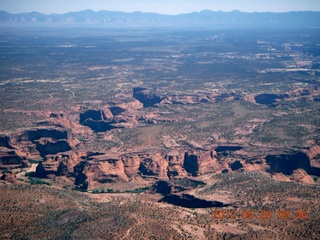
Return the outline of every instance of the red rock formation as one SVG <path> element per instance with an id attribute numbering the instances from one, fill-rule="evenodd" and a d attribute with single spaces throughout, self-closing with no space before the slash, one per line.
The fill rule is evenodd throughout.
<path id="1" fill-rule="evenodd" d="M 21 156 L 16 150 L 9 149 L 2 147 L 0 149 L 0 166 L 1 168 L 10 169 L 19 167 L 21 168 L 29 166 L 28 162 L 25 157 Z"/>
<path id="2" fill-rule="evenodd" d="M 188 174 L 184 168 L 183 169 L 184 157 L 184 152 L 183 152 L 176 150 L 172 150 L 167 154 L 166 158 L 169 164 L 168 167 L 168 174 L 170 178 L 173 177 L 184 177 L 188 175 Z"/>
<path id="3" fill-rule="evenodd" d="M 159 152 L 141 153 L 136 153 L 126 154 L 119 156 L 107 154 L 98 154 L 94 156 L 87 157 L 87 160 L 79 162 L 75 168 L 74 174 L 78 177 L 76 181 L 78 186 L 85 186 L 90 188 L 96 187 L 104 183 L 129 181 L 140 178 L 153 179 L 167 179 L 177 177 L 186 177 L 191 174 L 191 175 L 195 176 L 208 173 L 221 173 L 226 164 L 221 164 L 217 162 L 215 151 L 210 151 L 202 150 L 186 152 L 185 150 L 173 150 L 167 154 Z"/>
<path id="4" fill-rule="evenodd" d="M 320 92 L 320 88 L 318 86 L 314 86 L 312 87 L 308 87 L 295 89 L 291 91 L 282 94 L 276 93 L 260 94 L 252 95 L 254 94 L 246 95 L 243 100 L 249 101 L 254 103 L 258 103 L 270 105 L 275 104 L 278 102 L 283 101 L 289 101 L 301 99 L 302 100 L 311 102 L 314 101 L 318 101 Z"/>
<path id="5" fill-rule="evenodd" d="M 310 160 L 308 156 L 305 153 L 301 152 L 291 152 L 287 154 L 271 155 L 267 155 L 266 158 L 266 163 L 270 166 L 269 170 L 271 173 L 280 172 L 281 172 L 287 175 L 291 175 L 293 171 L 299 168 L 301 168 L 307 171 L 310 171 Z"/>
<path id="6" fill-rule="evenodd" d="M 45 159 L 45 161 L 39 163 L 36 169 L 36 176 L 40 178 L 46 178 L 50 176 L 48 175 L 54 175 L 58 176 L 58 168 L 60 163 L 57 158 L 52 157 L 48 157 L 48 159 Z"/>
<path id="7" fill-rule="evenodd" d="M 254 94 L 248 94 L 244 96 L 244 100 L 247 101 L 254 103 L 256 103 L 254 96 Z"/>
<path id="8" fill-rule="evenodd" d="M 7 136 L 0 136 L 0 147 L 12 148 L 10 138 Z"/>
<path id="9" fill-rule="evenodd" d="M 79 119 L 77 119 L 78 115 L 76 118 L 76 120 L 72 119 L 72 120 L 68 119 L 67 120 L 68 116 L 72 116 L 70 117 L 73 118 L 73 114 L 67 114 L 66 118 L 62 117 L 55 118 L 51 118 L 38 122 L 38 125 L 44 126 L 48 126 L 49 128 L 53 126 L 67 130 L 69 131 L 67 132 L 71 132 L 74 134 L 78 134 L 82 135 L 91 134 L 92 132 L 92 130 L 88 127 L 82 125 L 78 123 Z M 76 114 L 79 115 L 78 113 Z"/>
<path id="10" fill-rule="evenodd" d="M 320 146 L 318 145 L 314 145 L 307 151 L 306 152 L 306 153 L 310 159 L 311 159 L 318 158 L 316 159 L 320 158 Z"/>
<path id="11" fill-rule="evenodd" d="M 184 158 L 184 162 L 183 166 L 186 170 L 186 171 L 190 173 L 194 176 L 201 175 L 207 173 L 221 172 L 222 171 L 221 166 L 217 163 L 217 159 L 215 158 L 216 154 L 214 151 L 197 151 L 195 152 L 186 152 Z"/>
<path id="12" fill-rule="evenodd" d="M 152 185 L 151 192 L 155 193 L 159 193 L 165 195 L 167 195 L 173 193 L 187 190 L 188 189 L 182 186 L 177 185 L 167 181 L 162 180 L 158 180 L 153 186 Z"/>
<path id="13" fill-rule="evenodd" d="M 314 184 L 314 181 L 311 176 L 309 176 L 305 170 L 301 169 L 297 169 L 297 171 L 296 169 L 290 177 L 290 180 L 303 183 L 310 184 Z"/>
<path id="14" fill-rule="evenodd" d="M 80 162 L 81 158 L 82 157 L 87 155 L 86 152 L 71 152 L 69 153 L 53 155 L 47 155 L 42 162 L 39 163 L 36 169 L 36 176 L 45 178 L 49 176 L 50 175 L 61 176 L 65 176 L 72 175 L 74 170 L 74 167 Z"/>
<path id="15" fill-rule="evenodd" d="M 137 154 L 127 154 L 120 157 L 124 165 L 124 171 L 128 178 L 132 180 L 138 177 L 139 170 L 141 159 L 139 155 Z"/>
<path id="16" fill-rule="evenodd" d="M 110 154 L 103 154 L 90 157 L 85 161 L 80 162 L 75 168 L 76 181 L 78 186 L 93 188 L 98 186 L 104 183 L 129 181 L 140 178 L 165 179 L 169 179 L 169 177 L 186 177 L 190 173 L 194 175 L 202 174 L 210 172 L 221 172 L 221 168 L 214 157 L 215 151 L 202 151 L 190 153 L 186 153 L 182 150 L 175 150 L 167 154 L 163 154 L 159 152 L 149 153 L 137 153 L 127 154 L 120 156 L 110 156 Z M 197 165 L 195 169 L 192 169 L 193 165 Z"/>
<path id="17" fill-rule="evenodd" d="M 105 155 L 98 155 L 100 156 L 95 156 L 88 161 L 83 161 L 76 165 L 74 169 L 74 173 L 76 177 L 75 181 L 75 185 L 80 188 L 87 189 L 91 189 L 99 187 L 101 184 L 106 183 L 119 182 L 123 182 L 130 181 L 124 171 L 124 165 L 122 161 L 116 157 L 116 158 Z"/>
<path id="18" fill-rule="evenodd" d="M 34 142 L 42 138 L 50 138 L 58 140 L 63 139 L 68 139 L 68 131 L 61 129 L 51 128 L 53 127 L 49 128 L 50 129 L 44 128 L 32 129 L 24 132 L 20 134 L 19 138 L 18 136 L 18 141 L 29 141 Z"/>
<path id="19" fill-rule="evenodd" d="M 137 100 L 142 103 L 144 107 L 151 107 L 161 102 L 162 100 L 162 98 L 154 93 L 153 91 L 145 89 L 146 88 L 139 88 L 139 87 L 133 89 L 133 97 Z"/>
<path id="20" fill-rule="evenodd" d="M 42 157 L 43 157 L 46 155 L 52 154 L 56 154 L 61 152 L 65 152 L 71 150 L 71 148 L 67 140 L 57 140 L 49 138 L 43 138 L 37 141 L 36 140 L 36 145 L 37 149 Z"/>
<path id="21" fill-rule="evenodd" d="M 5 174 L 4 172 L 0 178 L 0 180 L 8 182 L 15 184 L 19 183 L 18 182 L 18 181 L 15 174 L 12 172 L 5 172 Z"/>
<path id="22" fill-rule="evenodd" d="M 276 180 L 280 181 L 289 182 L 291 181 L 289 177 L 281 173 L 276 173 L 271 176 Z"/>
<path id="23" fill-rule="evenodd" d="M 198 174 L 203 175 L 201 174 L 212 173 L 222 172 L 221 166 L 217 163 L 217 159 L 215 158 L 216 154 L 215 151 L 206 151 L 204 152 L 199 154 L 199 167 Z"/>
<path id="24" fill-rule="evenodd" d="M 124 165 L 122 161 L 118 159 L 108 159 L 101 161 L 92 163 L 89 168 L 87 172 L 87 177 L 88 175 L 89 182 L 94 182 L 96 181 L 100 183 L 117 182 L 124 182 L 129 180 L 127 176 L 124 171 Z"/>
<path id="25" fill-rule="evenodd" d="M 142 175 L 149 176 L 154 176 L 160 178 L 166 179 L 168 178 L 167 171 L 168 167 L 168 163 L 167 161 L 162 154 L 158 153 L 152 155 L 148 154 L 140 155 L 141 159 L 139 170 Z"/>
<path id="26" fill-rule="evenodd" d="M 126 110 L 134 110 L 143 108 L 143 104 L 139 101 L 133 98 L 131 99 L 121 103 L 116 104 L 116 106 L 120 107 Z"/>

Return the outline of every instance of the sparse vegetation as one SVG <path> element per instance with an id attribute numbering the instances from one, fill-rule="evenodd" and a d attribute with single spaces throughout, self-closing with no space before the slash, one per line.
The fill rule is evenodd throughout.
<path id="1" fill-rule="evenodd" d="M 143 188 L 138 188 L 131 190 L 127 190 L 124 192 L 131 193 L 141 193 L 146 191 L 149 190 L 150 187 L 141 187 Z"/>
<path id="2" fill-rule="evenodd" d="M 35 177 L 36 173 L 33 171 L 29 172 L 26 172 L 25 175 L 27 177 Z"/>
<path id="3" fill-rule="evenodd" d="M 33 185 L 38 184 L 51 185 L 49 182 L 45 181 L 44 181 L 41 179 L 37 178 L 29 177 L 29 183 Z"/>
<path id="4" fill-rule="evenodd" d="M 313 95 L 318 96 L 319 84 L 318 70 L 312 70 L 308 64 L 317 65 L 319 61 L 319 33 L 318 29 L 306 30 L 268 30 L 267 35 L 264 31 L 247 29 L 174 31 L 170 30 L 143 30 L 135 31 L 110 29 L 103 31 L 94 28 L 85 33 L 74 28 L 30 29 L 21 33 L 11 29 L 1 33 L 0 54 L 2 58 L 0 81 L 0 132 L 4 134 L 16 133 L 25 129 L 52 126 L 66 129 L 71 133 L 77 154 L 82 151 L 91 153 L 95 156 L 111 152 L 124 153 L 154 150 L 167 154 L 173 149 L 212 149 L 219 145 L 230 145 L 235 143 L 243 146 L 250 156 L 245 161 L 255 161 L 255 155 L 264 155 L 269 151 L 288 149 L 308 149 L 310 142 L 318 140 L 320 121 L 320 104 Z M 318 211 L 319 205 L 319 185 L 318 176 L 313 178 L 316 183 L 312 186 L 289 182 L 276 181 L 264 172 L 226 172 L 222 174 L 201 176 L 202 180 L 186 174 L 181 178 L 170 177 L 170 181 L 182 187 L 192 188 L 191 192 L 200 197 L 228 201 L 229 207 L 222 209 L 251 210 L 257 215 L 262 209 L 272 211 L 273 217 L 269 220 L 236 218 L 216 220 L 212 218 L 212 209 L 186 209 L 161 203 L 159 194 L 149 194 L 147 185 L 156 180 L 156 172 L 146 180 L 136 173 L 139 185 L 129 185 L 106 184 L 87 193 L 88 183 L 84 183 L 82 188 L 73 188 L 74 173 L 68 174 L 68 163 L 74 161 L 78 156 L 70 156 L 63 151 L 53 157 L 53 173 L 60 171 L 54 178 L 40 179 L 35 177 L 35 171 L 17 174 L 20 186 L 0 181 L 0 210 L 4 217 L 0 221 L 0 238 L 21 239 L 193 239 L 316 239 L 320 222 Z M 120 104 L 125 105 L 124 115 L 116 115 L 112 124 L 124 124 L 105 132 L 93 133 L 79 124 L 79 112 L 85 109 L 98 109 L 98 117 L 104 118 L 101 109 Z M 160 105 L 141 109 L 138 102 L 133 102 L 132 88 L 138 86 L 147 87 L 163 97 L 186 95 L 188 99 L 184 102 Z M 292 97 L 268 105 L 254 103 L 253 96 L 260 93 L 285 94 L 292 92 Z M 111 161 L 104 165 L 83 166 L 78 171 L 88 168 L 116 169 L 122 164 L 109 157 L 98 158 L 82 156 L 79 161 Z M 238 159 L 241 154 L 227 152 L 215 155 L 214 161 Z M 28 140 L 22 150 L 30 151 L 32 157 L 37 151 L 37 143 Z M 282 209 L 292 212 L 289 221 L 277 219 L 277 211 Z M 307 210 L 309 217 L 303 220 L 294 219 L 295 213 L 302 209 Z M 216 98 L 213 102 L 200 101 L 194 104 L 191 97 L 201 96 Z M 35 154 L 35 160 L 30 159 L 28 163 L 37 164 L 43 160 Z M 225 93 L 232 93 L 233 98 L 218 98 Z M 14 150 L 8 148 L 4 154 L 15 155 Z M 264 169 L 257 163 L 252 165 L 252 169 Z M 168 117 L 169 121 L 159 121 L 156 117 Z M 131 158 L 127 163 L 140 167 Z M 54 165 L 61 156 L 63 164 Z M 139 105 L 130 112 L 132 103 Z M 223 167 L 229 171 L 227 162 Z M 220 171 L 218 166 L 211 171 Z M 179 166 L 174 161 L 169 164 Z M 291 71 L 283 72 L 287 67 Z"/>
<path id="5" fill-rule="evenodd" d="M 29 159 L 29 162 L 32 164 L 37 164 L 41 162 L 43 160 L 41 159 Z"/>

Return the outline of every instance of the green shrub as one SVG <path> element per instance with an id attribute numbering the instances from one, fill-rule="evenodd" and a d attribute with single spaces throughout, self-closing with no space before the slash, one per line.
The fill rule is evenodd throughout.
<path id="1" fill-rule="evenodd" d="M 30 176 L 29 181 L 29 183 L 33 185 L 38 184 L 52 185 L 50 183 L 36 178 L 31 178 Z"/>
<path id="2" fill-rule="evenodd" d="M 25 175 L 27 177 L 34 177 L 36 173 L 33 171 L 29 172 L 26 172 Z"/>
<path id="3" fill-rule="evenodd" d="M 124 192 L 131 193 L 141 193 L 146 191 L 151 187 L 141 187 L 143 188 L 138 188 L 131 190 L 127 190 Z"/>
<path id="4" fill-rule="evenodd" d="M 83 137 L 79 136 L 75 137 L 80 141 L 82 141 L 80 142 L 84 141 Z"/>
<path id="5" fill-rule="evenodd" d="M 87 189 L 79 188 L 75 187 L 77 188 L 72 188 L 72 190 L 83 192 L 87 192 Z"/>
<path id="6" fill-rule="evenodd" d="M 41 160 L 43 159 L 29 159 L 29 162 L 33 164 L 37 164 L 43 161 Z"/>

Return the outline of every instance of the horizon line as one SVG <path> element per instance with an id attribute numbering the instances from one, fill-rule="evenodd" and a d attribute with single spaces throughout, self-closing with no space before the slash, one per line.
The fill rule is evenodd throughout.
<path id="1" fill-rule="evenodd" d="M 46 13 L 35 11 L 23 12 L 19 12 L 15 13 L 0 9 L 0 11 L 5 12 L 11 14 L 22 14 L 33 13 L 37 13 L 45 15 L 61 15 L 71 13 L 75 13 L 89 11 L 97 13 L 102 12 L 110 12 L 125 13 L 130 14 L 134 13 L 153 14 L 159 15 L 176 16 L 188 14 L 197 13 L 201 13 L 206 11 L 209 12 L 217 12 L 230 13 L 234 12 L 243 13 L 276 13 L 274 14 L 288 13 L 307 12 L 320 13 L 320 11 L 308 10 L 288 11 L 281 12 L 265 11 L 254 11 L 252 12 L 248 11 L 233 10 L 229 11 L 217 10 L 204 9 L 200 11 L 186 12 L 187 13 L 170 14 L 151 12 L 135 11 L 129 12 L 125 11 L 107 10 L 100 10 L 96 11 L 91 9 L 87 9 L 76 11 L 72 11 L 60 13 Z"/>

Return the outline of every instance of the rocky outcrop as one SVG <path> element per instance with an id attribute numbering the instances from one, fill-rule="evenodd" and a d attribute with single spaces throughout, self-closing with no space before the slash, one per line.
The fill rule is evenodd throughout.
<path id="1" fill-rule="evenodd" d="M 0 136 L 0 147 L 4 147 L 12 149 L 13 147 L 11 145 L 10 138 L 7 136 Z"/>
<path id="2" fill-rule="evenodd" d="M 91 182 L 92 182 L 96 181 L 100 183 L 122 182 L 125 182 L 129 180 L 125 173 L 124 174 L 124 169 L 123 162 L 118 159 L 107 159 L 107 160 L 94 163 L 90 163 L 90 172 L 94 174 L 85 174 L 90 178 Z"/>
<path id="3" fill-rule="evenodd" d="M 21 168 L 29 166 L 27 159 L 19 154 L 14 150 L 5 148 L 1 148 L 0 151 L 0 167 L 5 169 L 9 169 L 14 168 L 21 167 Z"/>
<path id="4" fill-rule="evenodd" d="M 0 180 L 8 182 L 15 184 L 19 183 L 18 182 L 18 181 L 15 174 L 12 172 L 6 172 L 2 174 L 0 178 Z"/>
<path id="5" fill-rule="evenodd" d="M 154 176 L 159 178 L 163 178 L 167 179 L 168 178 L 167 171 L 168 167 L 168 163 L 164 157 L 159 153 L 157 153 L 151 156 L 140 156 L 142 157 L 142 161 L 140 162 L 139 171 L 142 174 L 140 175 L 150 176 Z"/>
<path id="6" fill-rule="evenodd" d="M 140 88 L 134 88 L 133 91 L 133 97 L 142 103 L 144 107 L 151 107 L 161 102 L 162 98 L 151 91 L 144 88 L 138 87 Z"/>
<path id="7" fill-rule="evenodd" d="M 290 176 L 290 180 L 302 183 L 310 184 L 314 184 L 314 181 L 312 177 L 308 175 L 306 171 L 302 169 L 296 169 L 298 170 L 294 170 L 292 175 Z"/>
<path id="8" fill-rule="evenodd" d="M 311 164 L 310 170 L 308 173 L 308 174 L 320 177 L 320 146 L 317 144 L 315 144 L 312 146 L 307 150 L 306 149 L 306 153 L 310 160 L 310 166 Z"/>
<path id="9" fill-rule="evenodd" d="M 291 182 L 295 182 L 307 184 L 314 184 L 315 182 L 313 178 L 309 175 L 308 174 L 305 170 L 301 169 L 297 169 L 296 171 L 295 169 L 291 175 L 285 175 L 281 173 L 276 173 L 272 175 L 273 178 L 279 181 Z"/>
<path id="10" fill-rule="evenodd" d="M 21 133 L 17 133 L 12 135 L 12 144 L 9 145 L 16 150 L 11 150 L 1 151 L 1 160 L 2 164 L 11 165 L 15 165 L 23 167 L 28 166 L 28 162 L 27 159 L 38 159 L 46 155 L 51 154 L 55 154 L 61 152 L 65 152 L 71 150 L 71 147 L 68 141 L 72 142 L 71 135 L 69 131 L 50 127 L 52 128 L 46 129 L 42 128 L 29 130 Z"/>
<path id="11" fill-rule="evenodd" d="M 142 178 L 155 180 L 159 179 L 164 180 L 182 178 L 190 176 L 198 176 L 207 173 L 221 173 L 223 169 L 232 170 L 245 169 L 250 169 L 250 163 L 238 161 L 231 158 L 225 159 L 221 163 L 217 159 L 217 155 L 216 151 L 200 150 L 187 151 L 183 149 L 176 149 L 167 153 L 155 152 L 147 152 L 129 153 L 122 155 L 117 155 L 110 153 L 90 153 L 80 162 L 75 166 L 74 174 L 78 187 L 86 186 L 90 188 L 97 187 L 104 183 L 119 182 L 123 182 L 141 179 Z M 237 146 L 223 146 L 216 148 L 220 153 L 224 151 L 234 152 L 243 147 Z M 58 171 L 57 165 L 54 165 L 56 171 Z M 188 187 L 180 185 L 184 188 Z"/>
<path id="12" fill-rule="evenodd" d="M 256 103 L 272 106 L 275 103 L 280 100 L 282 100 L 289 97 L 289 95 L 287 94 L 279 94 L 267 93 L 265 94 L 260 94 L 255 96 L 254 98 Z"/>
<path id="13" fill-rule="evenodd" d="M 143 108 L 143 104 L 141 102 L 134 98 L 129 98 L 131 99 L 126 99 L 125 101 L 117 103 L 116 106 L 126 110 L 128 111 L 129 110 L 135 110 Z"/>
<path id="14" fill-rule="evenodd" d="M 23 159 L 21 156 L 17 155 L 15 151 L 13 150 L 14 151 L 9 151 L 5 153 L 2 153 L 0 157 L 0 160 L 2 164 L 7 165 L 18 165 L 22 163 Z"/>
<path id="15" fill-rule="evenodd" d="M 168 162 L 168 176 L 169 178 L 178 177 L 186 177 L 188 174 L 184 167 L 183 168 L 184 160 L 184 152 L 176 150 L 171 150 L 166 156 L 166 158 Z"/>
<path id="16" fill-rule="evenodd" d="M 273 176 L 272 177 L 276 180 L 278 181 L 289 182 L 291 181 L 289 177 L 281 173 L 275 173 L 271 175 Z"/>
<path id="17" fill-rule="evenodd" d="M 35 176 L 41 178 L 46 178 L 50 176 L 48 175 L 53 175 L 57 176 L 59 175 L 58 172 L 59 161 L 49 160 L 50 161 L 46 160 L 44 161 L 39 163 L 36 169 L 36 173 Z"/>
<path id="18" fill-rule="evenodd" d="M 133 180 L 139 176 L 139 169 L 141 160 L 141 156 L 138 155 L 140 154 L 127 154 L 120 157 L 121 161 L 122 160 L 124 167 L 124 171 L 128 178 Z"/>
<path id="19" fill-rule="evenodd" d="M 224 102 L 234 100 L 236 100 L 240 97 L 237 97 L 235 92 L 230 92 L 226 93 L 220 93 L 219 95 L 215 96 L 214 97 L 214 102 Z"/>
<path id="20" fill-rule="evenodd" d="M 194 154 L 185 153 L 184 158 L 183 168 L 189 173 L 193 175 L 191 176 L 196 176 L 198 175 L 199 167 L 199 163 L 198 156 L 197 156 Z"/>
<path id="21" fill-rule="evenodd" d="M 35 130 L 30 130 L 25 132 L 19 137 L 19 141 L 30 141 L 34 142 L 42 138 L 52 138 L 57 140 L 64 139 L 68 139 L 68 131 L 64 130 L 52 129 L 37 129 Z"/>
<path id="22" fill-rule="evenodd" d="M 48 117 L 53 118 L 63 118 L 64 116 L 64 114 L 62 113 L 52 113 L 54 112 L 50 113 L 50 116 Z"/>
<path id="23" fill-rule="evenodd" d="M 80 123 L 82 123 L 86 121 L 87 119 L 91 119 L 97 121 L 104 121 L 108 120 L 107 115 L 104 111 L 100 110 L 87 110 L 87 111 L 80 113 Z"/>
<path id="24" fill-rule="evenodd" d="M 58 129 L 56 130 L 62 131 L 59 129 L 63 129 L 63 131 L 68 131 L 68 140 L 69 138 L 69 141 L 73 134 L 77 134 L 82 135 L 91 134 L 92 130 L 89 128 L 80 124 L 79 121 L 79 114 L 78 112 L 76 113 L 71 113 L 65 114 L 66 116 L 65 117 L 61 117 L 62 114 L 56 114 L 58 115 L 57 119 L 56 117 L 51 117 L 41 121 L 38 121 L 37 124 L 39 126 L 46 127 L 50 129 L 53 125 L 54 126 Z M 54 136 L 50 136 L 53 137 L 54 139 Z"/>
<path id="25" fill-rule="evenodd" d="M 234 152 L 242 149 L 244 147 L 240 146 L 234 146 L 230 145 L 232 146 L 217 146 L 215 149 L 216 154 L 217 152 L 217 159 L 220 160 L 221 160 L 221 158 L 232 155 L 233 153 Z"/>
<path id="26" fill-rule="evenodd" d="M 180 151 L 173 151 L 167 154 L 158 152 L 144 153 L 136 153 L 126 154 L 119 156 L 107 154 L 96 154 L 93 156 L 88 156 L 82 161 L 78 163 L 75 167 L 74 173 L 78 187 L 86 186 L 90 188 L 97 187 L 103 183 L 120 182 L 125 182 L 141 178 L 150 179 L 157 179 L 168 180 L 169 178 L 182 177 L 186 177 L 190 174 L 194 176 L 210 172 L 221 171 L 214 157 L 214 152 L 210 151 L 203 151 L 190 153 L 190 154 L 180 149 Z"/>
<path id="27" fill-rule="evenodd" d="M 89 187 L 88 177 L 85 174 L 88 169 L 88 165 L 89 165 L 87 161 L 82 161 L 74 167 L 75 183 L 76 188 L 83 189 L 87 190 Z"/>
<path id="28" fill-rule="evenodd" d="M 158 152 L 154 153 L 137 153 L 127 154 L 120 156 L 120 158 L 124 165 L 124 171 L 126 175 L 127 175 L 129 179 L 134 179 L 138 177 L 154 177 L 166 179 L 168 178 L 168 168 L 169 166 L 168 161 L 165 155 Z"/>
<path id="29" fill-rule="evenodd" d="M 80 114 L 80 118 L 79 123 L 90 128 L 94 131 L 99 132 L 104 132 L 114 128 L 116 128 L 110 124 L 114 123 L 113 118 L 113 116 L 109 108 L 108 110 L 87 110 L 81 113 Z"/>
<path id="30" fill-rule="evenodd" d="M 212 173 L 221 172 L 221 167 L 218 163 L 216 157 L 216 152 L 213 150 L 209 151 L 199 152 L 198 154 L 199 158 L 199 167 L 198 174 L 201 175 L 208 173 Z"/>
<path id="31" fill-rule="evenodd" d="M 126 111 L 125 110 L 125 109 L 122 108 L 118 106 L 112 106 L 114 107 L 110 107 L 110 110 L 113 116 L 119 115 L 120 114 Z"/>
<path id="32" fill-rule="evenodd" d="M 103 156 L 99 156 L 99 160 L 95 159 L 88 161 L 82 161 L 74 167 L 75 183 L 76 187 L 84 189 L 92 189 L 98 187 L 102 184 L 106 183 L 121 182 L 125 182 L 130 181 L 124 171 L 124 166 L 123 162 L 119 159 L 115 158 L 110 158 L 106 156 L 102 155 Z"/>
<path id="33" fill-rule="evenodd" d="M 71 150 L 71 148 L 67 140 L 56 140 L 48 138 L 43 138 L 37 141 L 36 142 L 36 147 L 40 154 L 40 156 L 44 157 L 46 155 L 52 154 L 56 154 L 61 152 L 65 152 Z"/>
<path id="34" fill-rule="evenodd" d="M 266 158 L 266 163 L 270 166 L 268 171 L 272 173 L 278 172 L 279 173 L 280 172 L 287 175 L 292 175 L 293 171 L 299 168 L 303 169 L 307 172 L 310 172 L 310 160 L 306 153 L 300 152 L 292 152 L 292 153 L 276 155 L 267 155 Z"/>
<path id="35" fill-rule="evenodd" d="M 190 153 L 186 152 L 184 156 L 184 161 L 183 166 L 185 170 L 193 176 L 196 176 L 201 175 L 207 173 L 220 171 L 221 170 L 216 158 L 215 159 L 216 153 L 213 151 L 202 151 L 198 152 Z"/>
<path id="36" fill-rule="evenodd" d="M 50 176 L 50 175 L 61 176 L 72 176 L 73 174 L 74 168 L 81 158 L 82 157 L 86 155 L 85 152 L 72 152 L 74 153 L 67 154 L 47 155 L 42 162 L 39 163 L 36 169 L 36 175 L 37 177 L 46 178 Z"/>
<path id="37" fill-rule="evenodd" d="M 70 151 L 76 147 L 80 145 L 80 141 L 74 138 L 71 129 L 66 130 L 59 128 L 52 128 L 52 125 L 51 128 L 45 129 L 43 128 L 28 130 L 24 132 L 16 133 L 11 136 L 12 147 L 16 150 L 10 152 L 8 150 L 4 152 L 0 150 L 2 157 L 5 162 L 9 161 L 11 165 L 12 164 L 21 164 L 22 161 L 25 166 L 28 166 L 24 164 L 27 163 L 27 159 L 32 160 L 38 160 L 42 158 L 46 161 L 47 160 L 46 155 L 54 155 L 60 153 L 64 153 Z M 53 161 L 48 161 L 42 165 L 48 165 L 46 168 L 54 168 L 54 166 L 49 166 L 49 162 L 51 165 Z M 59 120 L 61 119 L 52 118 L 55 120 Z M 60 160 L 56 160 L 56 162 L 61 162 Z"/>
<path id="38" fill-rule="evenodd" d="M 295 89 L 286 93 L 266 93 L 254 95 L 252 94 L 244 96 L 244 100 L 260 104 L 262 104 L 270 106 L 276 106 L 279 102 L 291 100 L 300 100 L 308 102 L 317 101 L 319 100 L 320 87 L 316 85 L 312 85 L 314 86 L 307 86 L 309 87 Z M 310 83 L 310 81 L 307 82 Z"/>
<path id="39" fill-rule="evenodd" d="M 158 193 L 165 195 L 171 194 L 193 189 L 195 188 L 202 187 L 207 184 L 203 183 L 205 182 L 193 180 L 188 178 L 176 178 L 178 179 L 173 179 L 168 181 L 162 180 L 157 181 L 151 188 L 151 192 Z"/>
<path id="40" fill-rule="evenodd" d="M 151 191 L 155 193 L 159 193 L 163 195 L 167 195 L 175 192 L 179 192 L 187 190 L 187 188 L 181 186 L 175 185 L 172 183 L 167 181 L 161 180 L 159 180 L 153 185 Z"/>
<path id="41" fill-rule="evenodd" d="M 310 159 L 320 159 L 320 146 L 318 145 L 313 145 L 313 146 L 309 148 L 306 152 L 306 153 Z"/>

